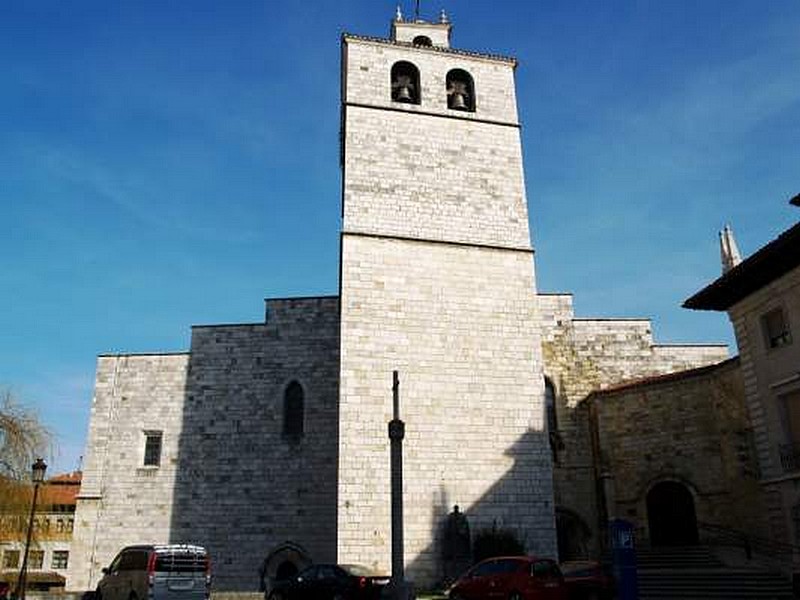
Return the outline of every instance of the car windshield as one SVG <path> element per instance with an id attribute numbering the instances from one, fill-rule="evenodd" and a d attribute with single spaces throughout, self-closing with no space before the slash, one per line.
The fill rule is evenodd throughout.
<path id="1" fill-rule="evenodd" d="M 382 574 L 368 567 L 361 565 L 354 565 L 346 564 L 340 566 L 344 571 L 351 575 L 359 577 L 381 576 Z"/>

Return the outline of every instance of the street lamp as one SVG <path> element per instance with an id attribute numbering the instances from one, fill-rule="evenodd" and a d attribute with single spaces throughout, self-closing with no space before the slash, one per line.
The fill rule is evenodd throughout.
<path id="1" fill-rule="evenodd" d="M 32 533 L 39 485 L 43 482 L 47 466 L 43 459 L 37 458 L 35 462 L 32 466 L 32 480 L 34 484 L 34 489 L 25 547 L 23 559 L 17 583 L 17 587 L 14 594 L 17 599 L 21 600 L 25 600 L 25 594 L 27 574 L 27 564 Z"/>

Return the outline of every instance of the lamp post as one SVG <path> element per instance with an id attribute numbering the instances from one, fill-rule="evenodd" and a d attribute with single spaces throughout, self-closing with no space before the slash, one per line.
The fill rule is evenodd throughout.
<path id="1" fill-rule="evenodd" d="M 34 484 L 34 488 L 25 546 L 23 559 L 14 596 L 20 600 L 24 600 L 25 596 L 27 573 L 27 564 L 32 533 L 39 486 L 43 481 L 47 466 L 43 459 L 37 458 L 32 467 L 32 480 Z"/>

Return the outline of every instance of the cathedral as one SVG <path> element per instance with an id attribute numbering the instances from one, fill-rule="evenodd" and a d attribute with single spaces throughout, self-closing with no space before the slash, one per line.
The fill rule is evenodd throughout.
<path id="1" fill-rule="evenodd" d="M 346 34 L 342 36 L 341 148 L 342 210 L 339 293 L 335 296 L 267 299 L 262 322 L 193 326 L 189 350 L 177 353 L 99 355 L 67 587 L 74 590 L 92 589 L 119 548 L 134 543 L 195 543 L 208 547 L 214 563 L 215 590 L 249 592 L 314 562 L 362 563 L 388 572 L 390 563 L 390 488 L 388 422 L 392 417 L 392 372 L 400 373 L 400 414 L 406 425 L 404 448 L 405 560 L 407 577 L 423 588 L 442 581 L 442 530 L 453 505 L 460 506 L 473 533 L 497 527 L 512 531 L 530 554 L 591 556 L 600 550 L 609 479 L 597 470 L 584 400 L 594 393 L 632 380 L 709 367 L 728 358 L 724 345 L 656 345 L 648 319 L 593 319 L 574 316 L 571 295 L 537 292 L 525 186 L 513 58 L 457 49 L 451 45 L 451 25 L 444 13 L 435 23 L 395 16 L 388 38 Z"/>

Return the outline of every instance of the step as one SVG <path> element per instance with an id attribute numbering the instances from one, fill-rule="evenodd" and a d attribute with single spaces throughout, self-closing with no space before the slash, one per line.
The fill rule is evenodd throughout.
<path id="1" fill-rule="evenodd" d="M 637 548 L 637 573 L 640 600 L 793 600 L 792 585 L 789 579 L 780 573 L 757 568 L 726 566 L 709 547 L 699 546 L 677 547 Z"/>
<path id="2" fill-rule="evenodd" d="M 700 570 L 693 571 L 677 570 L 646 571 L 639 573 L 638 583 L 640 600 L 664 600 L 698 598 L 728 600 L 789 600 L 793 598 L 791 582 L 782 575 L 768 572 L 723 569 L 706 571 Z"/>

